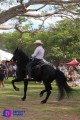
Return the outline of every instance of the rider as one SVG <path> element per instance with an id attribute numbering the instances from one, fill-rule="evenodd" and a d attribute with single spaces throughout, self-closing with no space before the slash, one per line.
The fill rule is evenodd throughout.
<path id="1" fill-rule="evenodd" d="M 36 48 L 33 54 L 32 53 L 32 58 L 34 58 L 34 60 L 30 62 L 29 61 L 28 68 L 28 79 L 32 79 L 31 74 L 31 68 L 37 64 L 40 60 L 44 60 L 43 59 L 45 51 L 43 47 L 42 46 L 43 42 L 42 44 L 41 40 L 36 40 L 34 43 L 36 47 Z"/>

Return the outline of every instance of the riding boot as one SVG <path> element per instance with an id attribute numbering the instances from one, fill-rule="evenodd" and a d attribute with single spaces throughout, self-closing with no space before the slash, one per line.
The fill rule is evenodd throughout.
<path id="1" fill-rule="evenodd" d="M 31 72 L 32 72 L 31 67 L 28 67 L 28 79 L 32 79 Z"/>

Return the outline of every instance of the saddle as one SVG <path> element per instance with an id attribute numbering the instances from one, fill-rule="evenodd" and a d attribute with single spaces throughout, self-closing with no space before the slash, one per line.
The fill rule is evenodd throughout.
<path id="1" fill-rule="evenodd" d="M 40 60 L 42 61 L 40 61 L 33 67 L 32 68 L 33 73 L 37 76 L 41 74 L 41 67 L 45 65 L 44 61 Z M 39 79 L 39 78 L 38 77 L 38 79 Z"/>
<path id="2" fill-rule="evenodd" d="M 34 66 L 33 69 L 40 68 L 46 64 L 43 60 L 41 60 L 37 63 L 38 64 Z"/>

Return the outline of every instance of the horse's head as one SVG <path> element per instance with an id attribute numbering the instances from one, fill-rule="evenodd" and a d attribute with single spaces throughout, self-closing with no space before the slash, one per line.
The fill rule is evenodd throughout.
<path id="1" fill-rule="evenodd" d="M 29 61 L 29 59 L 27 55 L 21 50 L 17 48 L 13 53 L 13 57 L 12 57 L 11 61 L 15 62 L 19 63 L 18 62 L 22 64 L 27 64 Z"/>
<path id="2" fill-rule="evenodd" d="M 18 56 L 19 52 L 18 54 L 19 49 L 18 48 L 13 52 L 13 56 L 11 60 L 12 62 L 16 62 L 18 60 Z"/>

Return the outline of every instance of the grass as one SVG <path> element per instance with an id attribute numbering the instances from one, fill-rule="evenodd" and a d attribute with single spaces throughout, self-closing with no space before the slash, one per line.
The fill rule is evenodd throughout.
<path id="1" fill-rule="evenodd" d="M 2 116 L 2 112 L 6 109 L 15 110 L 25 110 L 25 115 L 22 117 L 12 117 L 11 120 L 54 120 L 80 120 L 80 87 L 76 87 L 73 89 L 77 90 L 71 95 L 69 99 L 68 100 L 66 96 L 65 99 L 61 101 L 57 101 L 58 91 L 57 87 L 54 81 L 53 85 L 52 83 L 53 89 L 52 93 L 51 95 L 47 103 L 48 104 L 40 104 L 41 100 L 44 99 L 44 98 L 46 94 L 41 98 L 39 96 L 40 91 L 45 87 L 42 85 L 43 84 L 30 82 L 28 88 L 27 97 L 26 101 L 22 101 L 20 100 L 23 95 L 23 82 L 19 83 L 16 83 L 16 86 L 20 88 L 20 91 L 18 92 L 15 91 L 12 86 L 11 83 L 12 78 L 9 78 L 9 80 L 5 80 L 5 86 L 4 88 L 0 88 L 0 120 L 4 120 L 9 118 L 5 118 Z"/>

